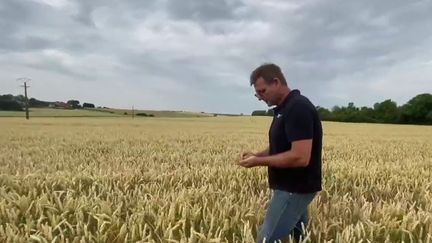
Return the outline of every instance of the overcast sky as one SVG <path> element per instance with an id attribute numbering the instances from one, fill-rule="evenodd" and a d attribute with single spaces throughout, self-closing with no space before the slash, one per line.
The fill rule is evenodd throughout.
<path id="1" fill-rule="evenodd" d="M 316 105 L 330 108 L 336 105 L 347 105 L 351 100 L 357 106 L 372 106 L 375 102 L 391 99 L 402 105 L 417 94 L 432 93 L 432 0 L 380 0 L 350 1 L 345 0 L 299 1 L 277 0 L 48 0 L 0 0 L 0 94 L 10 93 L 17 94 L 24 93 L 15 78 L 31 77 L 29 96 L 48 101 L 75 99 L 108 107 L 155 109 L 237 113 L 248 113 L 256 109 L 266 109 L 266 105 L 257 101 L 249 84 L 249 74 L 257 66 L 265 62 L 272 62 L 281 66 L 291 88 L 297 88 Z"/>

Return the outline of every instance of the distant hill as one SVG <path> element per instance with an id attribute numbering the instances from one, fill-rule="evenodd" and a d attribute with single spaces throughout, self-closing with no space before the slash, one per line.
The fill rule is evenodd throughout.
<path id="1" fill-rule="evenodd" d="M 29 99 L 30 116 L 37 117 L 81 117 L 94 116 L 101 117 L 106 116 L 108 117 L 115 116 L 121 117 L 128 116 L 132 117 L 132 113 L 135 117 L 201 117 L 224 116 L 239 116 L 234 114 L 227 114 L 217 113 L 219 114 L 200 112 L 176 111 L 170 111 L 164 110 L 160 111 L 156 110 L 142 110 L 120 109 L 104 107 L 97 107 L 91 103 L 85 102 L 81 105 L 80 101 L 72 99 L 65 102 L 63 101 L 44 101 L 33 98 Z M 7 116 L 23 116 L 22 111 L 24 111 L 25 105 L 25 97 L 21 95 L 16 96 L 9 94 L 5 95 L 0 95 L 0 116 L 6 117 Z"/>
<path id="2" fill-rule="evenodd" d="M 132 112 L 136 118 L 143 117 L 208 117 L 215 116 L 214 114 L 199 112 L 173 111 L 136 110 L 133 111 L 129 109 L 116 109 L 105 107 L 97 107 L 96 109 L 94 104 L 86 102 L 81 105 L 78 100 L 69 100 L 65 102 L 61 101 L 44 101 L 33 98 L 29 98 L 29 111 L 31 117 L 123 117 L 132 116 Z M 0 117 L 19 117 L 24 116 L 25 103 L 26 103 L 25 97 L 22 95 L 15 96 L 10 94 L 0 95 Z"/>

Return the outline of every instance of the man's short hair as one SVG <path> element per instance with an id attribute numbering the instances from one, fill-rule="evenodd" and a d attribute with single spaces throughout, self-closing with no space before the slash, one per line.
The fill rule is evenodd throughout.
<path id="1" fill-rule="evenodd" d="M 265 81 L 267 84 L 271 84 L 274 78 L 278 78 L 281 82 L 282 84 L 287 85 L 286 79 L 285 78 L 279 66 L 276 65 L 272 63 L 265 63 L 257 67 L 251 74 L 250 79 L 250 83 L 251 87 L 255 83 L 258 78 L 262 77 Z"/>

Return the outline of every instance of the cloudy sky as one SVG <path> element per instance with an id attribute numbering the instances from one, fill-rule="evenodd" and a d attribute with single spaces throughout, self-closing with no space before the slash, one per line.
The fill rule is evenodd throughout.
<path id="1" fill-rule="evenodd" d="M 264 104 L 257 101 L 248 80 L 250 72 L 260 63 L 273 62 L 281 66 L 291 88 L 298 88 L 317 105 L 330 108 L 336 105 L 347 105 L 351 100 L 357 106 L 372 106 L 375 102 L 391 99 L 402 105 L 417 94 L 432 93 L 432 0 L 378 0 L 353 1 L 341 0 L 111 0 L 0 0 L 0 94 L 19 94 L 23 92 L 16 79 L 20 77 L 31 77 L 29 96 L 50 101 L 74 99 L 109 107 L 154 109 L 238 113 L 249 113 L 253 110 L 267 108 Z"/>

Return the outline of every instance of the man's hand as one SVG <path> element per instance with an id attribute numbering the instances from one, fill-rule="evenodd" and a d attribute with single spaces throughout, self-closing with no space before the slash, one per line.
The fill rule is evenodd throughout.
<path id="1" fill-rule="evenodd" d="M 242 152 L 240 155 L 240 160 L 243 160 L 252 156 L 256 156 L 257 155 L 253 153 L 248 151 L 244 151 L 246 152 Z"/>
<path id="2" fill-rule="evenodd" d="M 258 165 L 258 157 L 257 157 L 253 155 L 249 155 L 249 156 L 239 161 L 238 164 L 239 165 L 246 168 L 250 168 Z"/>

